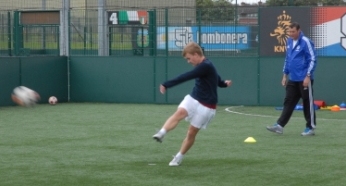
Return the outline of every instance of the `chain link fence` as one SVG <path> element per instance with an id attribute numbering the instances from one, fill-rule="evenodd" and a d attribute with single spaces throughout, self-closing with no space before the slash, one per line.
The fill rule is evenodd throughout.
<path id="1" fill-rule="evenodd" d="M 120 0 L 116 1 L 106 0 L 106 7 L 104 7 L 104 19 L 100 19 L 100 9 L 98 0 L 70 0 L 68 14 L 68 35 L 62 36 L 61 24 L 57 23 L 52 24 L 42 23 L 42 14 L 33 16 L 30 24 L 22 24 L 23 12 L 52 12 L 59 13 L 61 19 L 64 0 L 36 0 L 26 1 L 14 0 L 10 1 L 0 0 L 0 56 L 34 55 L 61 55 L 62 41 L 68 40 L 68 47 L 69 55 L 100 55 L 100 50 L 107 50 L 107 55 L 114 56 L 152 55 L 159 56 L 180 56 L 183 48 L 189 41 L 194 41 L 200 44 L 208 56 L 258 56 L 258 37 L 259 33 L 258 22 L 258 6 L 240 6 L 232 4 L 226 7 L 196 8 L 196 0 L 146 0 L 136 1 Z M 106 39 L 102 42 L 106 42 L 107 48 L 99 47 L 101 34 L 100 29 L 104 25 L 106 32 Z"/>

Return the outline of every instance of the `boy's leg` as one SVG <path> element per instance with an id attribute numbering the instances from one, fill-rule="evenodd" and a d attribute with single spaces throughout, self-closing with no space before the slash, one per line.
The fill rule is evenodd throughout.
<path id="1" fill-rule="evenodd" d="M 180 152 L 182 155 L 186 154 L 189 149 L 191 148 L 194 143 L 196 136 L 200 129 L 197 128 L 191 125 L 190 125 L 188 130 L 187 135 L 183 142 L 181 147 Z"/>
<path id="2" fill-rule="evenodd" d="M 179 152 L 175 155 L 173 159 L 169 164 L 171 166 L 179 166 L 183 158 L 183 157 L 193 145 L 195 141 L 196 136 L 200 129 L 197 128 L 191 125 L 190 125 L 188 130 L 187 135 L 182 144 Z"/>
<path id="3" fill-rule="evenodd" d="M 188 113 L 187 112 L 184 108 L 180 107 L 178 107 L 177 111 L 167 119 L 160 131 L 153 136 L 153 138 L 159 142 L 162 142 L 162 140 L 164 136 L 168 131 L 172 130 L 178 125 L 179 121 L 180 121 L 186 117 L 187 117 Z"/>
<path id="4" fill-rule="evenodd" d="M 187 117 L 188 113 L 187 112 L 184 108 L 179 107 L 175 113 L 167 119 L 163 126 L 163 127 L 166 131 L 167 132 L 174 129 L 178 124 L 180 121 L 186 117 Z"/>

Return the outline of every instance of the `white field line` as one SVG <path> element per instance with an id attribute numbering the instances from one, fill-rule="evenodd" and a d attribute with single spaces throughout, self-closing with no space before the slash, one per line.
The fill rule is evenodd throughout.
<path id="1" fill-rule="evenodd" d="M 225 111 L 231 113 L 235 114 L 248 116 L 255 117 L 273 118 L 278 118 L 279 116 L 279 115 L 277 116 L 263 115 L 251 113 L 245 113 L 239 112 L 232 110 L 238 107 L 245 107 L 243 106 L 232 106 L 234 107 L 229 107 L 225 108 Z M 345 119 L 333 119 L 321 118 L 317 117 L 316 119 L 317 121 L 319 120 L 330 121 L 328 120 L 333 121 L 346 121 Z M 291 117 L 291 119 L 304 119 L 303 115 L 302 117 Z"/>

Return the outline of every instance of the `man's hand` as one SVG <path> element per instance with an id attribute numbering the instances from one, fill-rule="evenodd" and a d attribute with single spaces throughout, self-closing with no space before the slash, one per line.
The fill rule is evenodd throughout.
<path id="1" fill-rule="evenodd" d="M 309 76 L 306 76 L 303 82 L 303 86 L 304 88 L 309 86 L 311 80 Z"/>
<path id="2" fill-rule="evenodd" d="M 160 85 L 160 91 L 163 95 L 166 91 L 166 87 L 165 87 L 162 85 Z"/>
<path id="3" fill-rule="evenodd" d="M 287 82 L 287 76 L 288 75 L 284 74 L 282 80 L 281 84 L 282 82 L 282 86 L 286 86 Z"/>

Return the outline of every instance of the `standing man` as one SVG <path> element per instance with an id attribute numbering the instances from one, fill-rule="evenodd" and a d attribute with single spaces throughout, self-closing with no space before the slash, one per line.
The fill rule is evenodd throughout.
<path id="1" fill-rule="evenodd" d="M 288 38 L 286 56 L 283 71 L 282 85 L 286 87 L 286 94 L 284 102 L 284 107 L 280 117 L 273 126 L 266 126 L 267 130 L 280 134 L 283 134 L 283 129 L 288 122 L 298 102 L 302 97 L 303 103 L 303 110 L 306 123 L 306 129 L 300 134 L 303 136 L 310 136 L 315 134 L 316 120 L 314 105 L 313 92 L 314 72 L 316 65 L 316 58 L 314 45 L 312 41 L 303 34 L 298 23 L 295 22 L 290 24 L 288 31 L 290 38 Z M 289 76 L 289 80 L 287 81 L 288 76 Z"/>
<path id="2" fill-rule="evenodd" d="M 184 156 L 194 143 L 196 136 L 200 129 L 205 129 L 215 115 L 215 111 L 218 99 L 217 87 L 227 87 L 231 85 L 231 81 L 227 80 L 223 81 L 218 74 L 212 62 L 205 57 L 201 48 L 198 44 L 191 42 L 185 46 L 182 54 L 186 61 L 195 67 L 192 70 L 182 74 L 172 79 L 167 81 L 160 85 L 160 91 L 163 95 L 167 89 L 192 79 L 195 79 L 195 85 L 191 93 L 185 97 L 179 105 L 175 113 L 168 118 L 159 132 L 152 136 L 156 141 L 161 142 L 167 133 L 175 128 L 181 120 L 185 118 L 186 121 L 191 122 L 187 132 L 187 135 L 182 144 L 180 150 L 169 164 L 169 166 L 179 166 Z"/>

